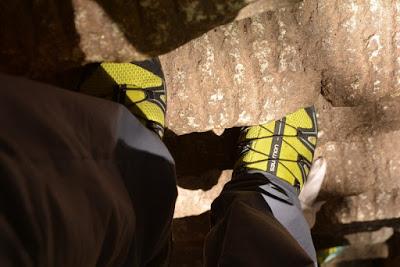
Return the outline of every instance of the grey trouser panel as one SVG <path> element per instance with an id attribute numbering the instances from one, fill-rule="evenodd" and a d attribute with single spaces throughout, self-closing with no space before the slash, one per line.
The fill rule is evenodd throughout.
<path id="1" fill-rule="evenodd" d="M 316 253 L 308 224 L 304 217 L 298 195 L 294 188 L 287 183 L 268 173 L 262 173 L 269 182 L 259 187 L 265 192 L 269 192 L 271 194 L 262 194 L 264 199 L 270 208 L 273 215 L 286 229 L 306 252 L 315 263 L 316 264 Z"/>
<path id="2" fill-rule="evenodd" d="M 206 239 L 205 246 L 205 256 L 206 266 L 266 266 L 270 267 L 293 266 L 316 266 L 315 250 L 312 241 L 310 231 L 301 211 L 298 198 L 293 189 L 287 184 L 268 174 L 259 172 L 253 172 L 234 175 L 230 182 L 226 184 L 220 196 L 213 202 L 211 212 L 211 220 L 212 228 Z"/>
<path id="3" fill-rule="evenodd" d="M 169 256 L 171 225 L 177 191 L 173 159 L 160 139 L 152 132 L 148 130 L 123 106 L 102 100 L 59 89 L 52 86 L 0 74 L 0 124 L 0 266 L 161 266 Z M 235 176 L 212 206 L 212 228 L 207 238 L 205 248 L 205 266 L 306 266 L 313 264 L 315 256 L 309 231 L 299 209 L 297 197 L 290 191 L 290 187 L 276 191 L 263 173 L 250 173 L 240 176 Z"/>

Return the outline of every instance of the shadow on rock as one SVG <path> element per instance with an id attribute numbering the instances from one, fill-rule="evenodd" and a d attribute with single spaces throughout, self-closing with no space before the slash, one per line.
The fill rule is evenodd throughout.
<path id="1" fill-rule="evenodd" d="M 201 133 L 195 133 L 178 136 L 170 131 L 166 131 L 165 142 L 175 161 L 178 179 L 178 185 L 187 189 L 199 189 L 208 190 L 217 184 L 219 176 L 223 170 L 232 169 L 235 160 L 236 150 L 236 146 L 240 131 L 240 128 L 232 128 L 227 130 L 220 136 L 215 135 L 212 131 Z"/>
<path id="2" fill-rule="evenodd" d="M 168 52 L 212 29 L 217 26 L 233 21 L 241 9 L 247 5 L 244 0 L 213 0 L 205 1 L 197 0 L 193 1 L 181 0 L 123 1 L 118 1 L 96 0 L 96 1 L 112 19 L 115 23 L 116 22 L 128 41 L 139 51 L 150 56 L 154 56 Z"/>
<path id="3" fill-rule="evenodd" d="M 0 19 L 0 71 L 11 74 L 22 75 L 42 81 L 55 80 L 54 75 L 62 75 L 63 72 L 89 62 L 95 62 L 107 60 L 115 60 L 128 61 L 149 56 L 155 56 L 172 50 L 210 30 L 217 26 L 233 21 L 240 11 L 246 4 L 244 0 L 225 0 L 194 1 L 178 0 L 122 1 L 94 0 L 90 1 L 82 0 L 57 1 L 53 0 L 36 1 L 19 0 L 0 3 L 1 14 Z"/>
<path id="4" fill-rule="evenodd" d="M 1 1 L 0 6 L 1 13 L 0 18 L 0 71 L 11 74 L 24 75 L 34 78 L 39 78 L 42 80 L 47 80 L 50 73 L 57 73 L 78 65 L 84 60 L 84 56 L 79 47 L 80 41 L 80 37 L 75 29 L 74 16 L 74 8 L 71 1 L 56 1 L 52 0 L 40 1 L 17 0 L 8 2 Z"/>
<path id="5" fill-rule="evenodd" d="M 323 249 L 338 246 L 348 245 L 350 243 L 344 236 L 356 233 L 377 231 L 383 227 L 392 227 L 395 229 L 399 229 L 400 225 L 400 219 L 397 218 L 368 221 L 364 221 L 347 223 L 342 223 L 338 221 L 334 222 L 331 214 L 342 211 L 341 203 L 344 199 L 338 198 L 327 203 L 317 215 L 316 224 L 312 230 L 312 234 L 315 246 L 317 249 Z"/>

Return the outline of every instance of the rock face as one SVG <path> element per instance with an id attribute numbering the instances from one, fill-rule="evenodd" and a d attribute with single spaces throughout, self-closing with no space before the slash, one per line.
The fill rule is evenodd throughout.
<path id="1" fill-rule="evenodd" d="M 300 41 L 304 39 L 304 33 L 298 25 L 295 13 L 291 10 L 282 9 L 276 12 L 264 13 L 255 17 L 235 22 L 218 28 L 160 58 L 166 74 L 167 85 L 170 89 L 169 99 L 175 99 L 170 102 L 168 117 L 168 126 L 176 133 L 181 134 L 196 131 L 215 130 L 219 132 L 225 128 L 236 126 L 255 124 L 272 120 L 296 109 L 301 106 L 310 105 L 314 102 L 320 90 L 321 76 L 312 66 L 306 63 L 307 53 L 305 45 Z"/>
<path id="2" fill-rule="evenodd" d="M 376 0 L 372 1 L 348 0 L 345 1 L 321 1 L 318 6 L 318 13 L 322 16 L 316 16 L 313 20 L 313 32 L 316 36 L 320 36 L 321 54 L 324 63 L 322 67 L 323 73 L 322 90 L 327 99 L 337 106 L 351 106 L 376 100 L 384 96 L 400 95 L 400 1 Z"/>
<path id="3" fill-rule="evenodd" d="M 300 107 L 315 102 L 319 91 L 335 106 L 353 106 L 377 101 L 384 96 L 396 96 L 400 94 L 400 1 L 328 0 L 324 1 L 306 0 L 300 4 L 261 14 L 217 28 L 170 53 L 161 57 L 167 76 L 167 83 L 170 88 L 170 111 L 168 115 L 169 127 L 178 134 L 215 129 L 217 133 L 226 128 L 248 124 L 256 124 L 278 118 Z"/>
<path id="4" fill-rule="evenodd" d="M 400 97 L 382 99 L 378 102 L 351 107 L 333 107 L 328 102 L 318 101 L 320 131 L 319 146 L 316 155 L 326 157 L 329 163 L 328 170 L 328 180 L 323 189 L 333 195 L 340 196 L 346 196 L 355 195 L 371 189 L 387 190 L 391 188 L 400 186 L 398 179 L 398 170 L 400 166 L 399 140 L 400 134 Z"/>
<path id="5" fill-rule="evenodd" d="M 253 2 L 242 9 L 240 11 L 238 15 L 235 19 L 236 20 L 240 20 L 249 17 L 268 11 L 276 10 L 280 8 L 293 6 L 294 4 L 302 2 L 301 0 L 259 0 Z"/>
<path id="6" fill-rule="evenodd" d="M 384 259 L 388 257 L 390 252 L 390 247 L 393 247 L 393 239 L 395 239 L 393 228 L 383 227 L 381 229 L 374 231 L 357 233 L 345 235 L 345 239 L 347 240 L 348 244 L 344 247 L 342 252 L 332 261 L 331 261 L 323 267 L 348 266 L 350 261 L 356 261 L 372 259 Z M 353 266 L 366 266 L 364 261 L 364 265 L 350 265 Z M 398 266 L 396 265 L 387 265 L 390 266 Z M 342 265 L 340 265 L 341 261 Z"/>
<path id="7" fill-rule="evenodd" d="M 48 80 L 57 74 L 89 62 L 100 61 L 130 61 L 158 55 L 172 50 L 188 41 L 217 26 L 234 20 L 242 8 L 246 7 L 241 17 L 248 16 L 264 10 L 252 5 L 260 2 L 268 2 L 267 9 L 295 3 L 300 0 L 271 1 L 265 0 L 211 0 L 205 1 L 197 0 L 193 1 L 183 0 L 134 0 L 130 1 L 118 0 L 113 1 L 101 0 L 68 0 L 64 1 L 50 0 L 37 1 L 21 0 L 16 0 L 11 2 L 1 1 L 0 6 L 1 13 L 0 20 L 0 71 L 27 76 L 42 80 Z"/>
<path id="8" fill-rule="evenodd" d="M 400 97 L 388 97 L 377 102 L 351 107 L 332 107 L 328 102 L 319 101 L 317 105 L 319 109 L 319 122 L 321 127 L 319 147 L 316 154 L 326 158 L 328 162 L 327 176 L 321 194 L 321 198 L 329 200 L 319 213 L 314 231 L 317 240 L 330 239 L 333 243 L 338 242 L 337 236 L 358 231 L 378 229 L 383 226 L 399 228 L 400 224 L 400 214 L 398 210 L 400 189 L 399 176 L 400 160 L 399 143 L 400 133 Z"/>
<path id="9" fill-rule="evenodd" d="M 384 242 L 391 235 L 375 234 L 370 235 L 368 231 L 378 230 L 384 226 L 388 233 L 400 227 L 399 199 L 400 191 L 399 173 L 400 165 L 400 97 L 391 97 L 375 102 L 352 107 L 334 107 L 320 95 L 316 103 L 320 132 L 318 147 L 316 155 L 325 157 L 328 162 L 327 175 L 320 195 L 321 199 L 327 201 L 318 214 L 317 223 L 313 230 L 314 239 L 318 248 L 347 244 L 349 241 L 352 246 L 341 259 L 346 260 L 351 259 L 384 257 L 388 256 L 388 247 Z M 167 143 L 177 163 L 179 194 L 175 213 L 176 223 L 174 227 L 176 234 L 176 266 L 184 266 L 192 261 L 199 262 L 197 266 L 201 266 L 201 248 L 203 240 L 208 231 L 208 211 L 212 202 L 216 198 L 226 182 L 230 180 L 231 170 L 235 160 L 235 144 L 240 131 L 236 128 L 227 130 L 221 137 L 210 132 L 204 133 L 195 133 L 179 136 L 167 136 Z M 363 235 L 353 233 L 365 232 Z M 386 236 L 385 240 L 379 238 Z M 372 244 L 372 240 L 377 244 Z"/>
<path id="10" fill-rule="evenodd" d="M 315 0 L 257 1 L 235 0 L 226 1 L 152 0 L 123 1 L 89 0 L 56 1 L 52 0 L 37 1 L 15 0 L 0 4 L 0 71 L 43 79 L 89 62 L 98 61 L 128 61 L 169 52 L 161 57 L 168 87 L 169 107 L 167 117 L 168 132 L 166 142 L 176 160 L 180 196 L 176 210 L 175 230 L 178 252 L 188 255 L 187 261 L 176 259 L 176 265 L 201 266 L 201 244 L 208 227 L 206 210 L 230 177 L 238 128 L 223 131 L 227 128 L 272 121 L 303 106 L 316 103 L 319 115 L 320 136 L 317 154 L 328 159 L 328 173 L 320 198 L 329 200 L 319 214 L 314 232 L 318 246 L 342 243 L 342 236 L 356 232 L 376 230 L 384 226 L 398 228 L 400 224 L 400 176 L 400 7 L 400 0 Z M 212 132 L 202 133 L 211 130 L 223 136 L 216 136 Z M 267 11 L 280 6 L 279 10 Z"/>
<path id="11" fill-rule="evenodd" d="M 399 206 L 400 183 L 398 171 L 400 167 L 400 97 L 390 98 L 371 104 L 367 104 L 354 107 L 334 107 L 321 96 L 316 103 L 319 125 L 319 139 L 316 157 L 323 156 L 328 160 L 328 168 L 321 194 L 321 198 L 347 197 L 340 207 L 335 201 L 335 221 L 343 224 L 358 221 L 372 221 L 391 218 L 400 218 L 399 210 L 393 208 Z M 178 205 L 176 216 L 180 217 L 183 213 L 188 215 L 187 208 L 194 212 L 190 215 L 197 215 L 207 210 L 202 207 L 210 204 L 224 184 L 229 180 L 230 172 L 224 170 L 233 167 L 234 157 L 234 149 L 238 131 L 235 137 L 229 132 L 221 137 L 198 134 L 190 136 L 174 137 L 183 141 L 174 142 L 169 136 L 166 141 L 177 160 L 178 174 L 185 180 L 194 178 L 188 178 L 200 173 L 204 174 L 200 180 L 209 180 L 212 176 L 216 177 L 215 182 L 216 186 L 210 191 L 200 191 L 198 195 L 182 190 L 182 205 Z M 192 168 L 193 172 L 189 174 L 181 169 L 180 164 L 191 165 L 192 161 L 201 166 L 196 169 Z M 186 155 L 195 150 L 200 158 L 193 158 Z M 229 156 L 224 160 L 222 155 L 224 150 Z M 213 165 L 206 160 L 213 162 L 218 161 L 220 165 Z M 219 137 L 224 144 L 217 145 Z M 188 187 L 184 182 L 183 187 Z M 199 161 L 207 161 L 200 164 Z"/>
<path id="12" fill-rule="evenodd" d="M 319 214 L 313 233 L 319 247 L 346 243 L 345 235 L 364 231 L 379 230 L 382 226 L 397 229 L 400 225 L 399 201 L 400 133 L 400 1 L 362 1 L 358 0 L 326 1 L 306 1 L 298 6 L 265 13 L 220 27 L 168 54 L 161 58 L 167 74 L 171 103 L 168 118 L 169 127 L 178 134 L 210 130 L 220 134 L 222 129 L 247 124 L 256 124 L 276 118 L 301 106 L 315 102 L 319 115 L 320 137 L 316 156 L 324 156 L 328 161 L 327 177 L 320 197 L 328 201 Z M 214 175 L 215 187 L 211 192 L 222 189 L 229 164 L 233 164 L 230 160 L 222 161 L 221 166 L 209 165 L 205 172 Z M 191 210 L 197 215 L 213 201 L 209 188 L 199 193 L 191 203 Z M 203 146 L 194 151 L 205 151 L 211 161 L 216 150 L 211 146 Z M 183 181 L 189 178 L 182 174 L 179 178 L 181 187 L 188 189 Z M 184 138 L 195 140 L 195 135 L 189 135 Z M 177 216 L 183 207 L 177 205 Z M 192 217 L 196 221 L 202 216 Z M 184 196 L 189 196 L 190 192 L 186 191 Z M 223 134 L 220 141 L 228 136 Z M 221 172 L 225 173 L 217 180 Z"/>

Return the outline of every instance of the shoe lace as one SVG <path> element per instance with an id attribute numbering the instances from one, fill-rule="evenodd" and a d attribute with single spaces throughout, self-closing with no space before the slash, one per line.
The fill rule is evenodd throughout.
<path id="1" fill-rule="evenodd" d="M 261 136 L 250 138 L 246 138 L 246 134 L 252 126 L 248 127 L 243 127 L 241 131 L 241 137 L 239 143 L 238 142 L 239 159 L 236 164 L 235 168 L 242 169 L 246 169 L 249 165 L 262 162 L 267 162 L 273 160 L 277 161 L 294 176 L 297 181 L 297 176 L 281 161 L 292 162 L 299 162 L 304 161 L 304 158 L 292 144 L 284 139 L 287 137 L 296 137 L 298 138 L 301 134 L 301 130 L 296 127 L 285 122 L 285 127 L 287 126 L 292 128 L 296 131 L 296 135 L 282 134 L 276 134 L 267 128 L 263 125 L 258 125 L 263 129 L 271 134 L 267 136 Z M 270 158 L 270 155 L 259 150 L 252 148 L 252 142 L 264 139 L 274 138 L 276 137 L 280 137 L 282 141 L 293 149 L 299 156 L 298 160 L 287 159 L 277 158 Z M 250 150 L 266 157 L 262 159 L 246 162 L 240 160 L 244 154 Z"/>

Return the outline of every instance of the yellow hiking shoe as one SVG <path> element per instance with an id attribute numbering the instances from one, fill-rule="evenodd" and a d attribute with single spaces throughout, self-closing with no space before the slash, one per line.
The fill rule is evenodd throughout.
<path id="1" fill-rule="evenodd" d="M 310 170 L 313 159 L 317 138 L 317 126 L 316 113 L 314 107 L 303 108 L 279 120 L 261 125 L 246 127 L 243 128 L 239 143 L 240 153 L 239 159 L 236 163 L 235 168 L 235 172 L 239 172 L 251 170 L 257 170 L 270 173 L 294 186 L 299 192 L 302 188 Z"/>
<path id="2" fill-rule="evenodd" d="M 162 138 L 164 133 L 166 106 L 166 91 L 163 73 L 158 59 L 151 59 L 143 61 L 128 63 L 102 63 L 95 66 L 82 83 L 80 87 L 81 92 L 95 96 L 109 99 L 125 105 L 146 127 L 152 130 Z"/>

